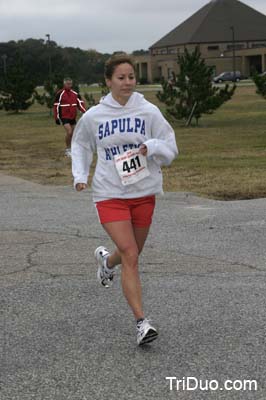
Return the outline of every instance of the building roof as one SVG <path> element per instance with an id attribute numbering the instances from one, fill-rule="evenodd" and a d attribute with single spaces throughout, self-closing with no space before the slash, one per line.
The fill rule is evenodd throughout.
<path id="1" fill-rule="evenodd" d="M 162 47 L 193 43 L 197 43 L 232 42 L 232 31 L 230 27 L 234 27 L 236 41 L 254 41 L 266 40 L 266 16 L 243 3 L 237 0 L 212 0 L 207 4 L 161 39 L 151 46 L 151 48 Z"/>

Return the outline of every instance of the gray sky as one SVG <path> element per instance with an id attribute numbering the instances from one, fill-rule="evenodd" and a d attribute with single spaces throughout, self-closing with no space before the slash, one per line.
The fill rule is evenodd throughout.
<path id="1" fill-rule="evenodd" d="M 143 48 L 146 49 L 208 2 L 208 0 L 187 0 L 183 1 L 177 0 L 38 0 L 0 0 L 0 42 L 5 42 L 11 40 L 25 39 L 30 37 L 37 38 L 45 38 L 45 34 L 50 33 L 52 39 L 60 45 L 78 47 L 85 49 L 93 48 L 101 52 L 111 52 L 119 50 L 131 51 Z M 266 0 L 243 0 L 246 4 L 266 14 Z"/>

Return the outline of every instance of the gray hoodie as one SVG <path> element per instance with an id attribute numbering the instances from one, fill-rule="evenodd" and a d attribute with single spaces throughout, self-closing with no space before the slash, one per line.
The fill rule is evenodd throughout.
<path id="1" fill-rule="evenodd" d="M 114 198 L 136 198 L 153 194 L 162 193 L 162 178 L 161 165 L 169 165 L 178 154 L 174 131 L 156 106 L 146 100 L 140 93 L 134 92 L 124 106 L 120 105 L 113 97 L 111 93 L 102 99 L 98 105 L 91 108 L 80 118 L 74 132 L 71 148 L 72 158 L 72 171 L 74 179 L 74 187 L 79 183 L 87 183 L 90 167 L 93 157 L 93 153 L 97 151 L 97 164 L 92 183 L 93 198 L 94 202 Z M 127 185 L 123 184 L 115 166 L 115 159 L 129 150 L 137 148 L 144 143 L 147 147 L 147 167 L 150 175 L 135 183 Z"/>

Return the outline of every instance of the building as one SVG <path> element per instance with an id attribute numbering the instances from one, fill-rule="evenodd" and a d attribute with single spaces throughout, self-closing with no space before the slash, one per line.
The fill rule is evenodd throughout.
<path id="1" fill-rule="evenodd" d="M 135 57 L 137 68 L 137 75 L 139 80 L 151 82 L 158 81 L 163 77 L 167 79 L 171 76 L 172 72 L 178 73 L 177 55 L 183 53 L 185 48 L 192 51 L 198 46 L 202 56 L 207 64 L 214 67 L 214 71 L 217 76 L 220 72 L 237 70 L 241 72 L 245 75 L 250 76 L 254 70 L 261 72 L 266 71 L 266 16 L 245 4 L 237 0 L 212 0 L 190 17 L 155 43 L 149 49 L 149 54 Z"/>

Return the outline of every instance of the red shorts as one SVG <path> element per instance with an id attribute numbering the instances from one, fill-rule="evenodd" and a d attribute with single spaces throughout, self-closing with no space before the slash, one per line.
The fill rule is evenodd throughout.
<path id="1" fill-rule="evenodd" d="M 133 226 L 140 227 L 147 227 L 151 225 L 155 204 L 155 195 L 154 195 L 131 199 L 113 199 L 101 201 L 96 203 L 96 207 L 101 224 L 118 221 L 131 220 Z"/>

